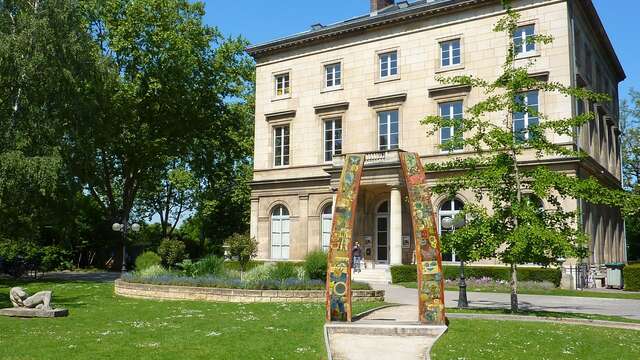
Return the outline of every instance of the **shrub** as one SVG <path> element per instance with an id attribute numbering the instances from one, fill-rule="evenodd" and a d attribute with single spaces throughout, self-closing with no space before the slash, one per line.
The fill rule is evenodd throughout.
<path id="1" fill-rule="evenodd" d="M 289 262 L 278 262 L 275 267 L 273 267 L 270 273 L 270 279 L 275 280 L 283 281 L 288 279 L 297 278 L 297 273 L 296 266 Z"/>
<path id="2" fill-rule="evenodd" d="M 230 255 L 237 258 L 240 265 L 240 269 L 245 272 L 246 266 L 252 258 L 257 255 L 257 248 L 258 244 L 255 239 L 246 234 L 234 234 L 225 240 L 225 246 L 227 246 Z"/>
<path id="3" fill-rule="evenodd" d="M 186 259 L 181 262 L 177 264 L 177 267 L 181 269 L 183 274 L 187 276 L 195 276 L 197 271 L 196 265 L 193 261 L 189 259 Z"/>
<path id="4" fill-rule="evenodd" d="M 635 264 L 633 265 L 629 265 L 624 267 L 623 272 L 624 286 L 624 290 L 629 291 L 640 291 L 640 264 Z"/>
<path id="5" fill-rule="evenodd" d="M 195 268 L 194 276 L 213 275 L 223 275 L 225 271 L 224 264 L 224 259 L 220 257 L 214 255 L 210 255 L 198 261 L 194 264 Z"/>
<path id="6" fill-rule="evenodd" d="M 170 239 L 164 239 L 158 248 L 158 253 L 162 259 L 162 263 L 166 266 L 171 267 L 180 262 L 185 258 L 185 252 L 186 246 L 182 241 Z"/>
<path id="7" fill-rule="evenodd" d="M 162 260 L 159 255 L 154 252 L 150 251 L 145 251 L 140 255 L 136 258 L 135 263 L 136 270 L 140 271 L 150 267 L 154 265 L 160 265 Z"/>
<path id="8" fill-rule="evenodd" d="M 417 281 L 417 269 L 415 265 L 398 265 L 390 267 L 392 282 L 393 283 L 413 282 Z"/>
<path id="9" fill-rule="evenodd" d="M 224 265 L 226 270 L 233 270 L 240 271 L 241 267 L 240 268 L 240 263 L 237 261 L 228 260 L 230 261 L 225 261 Z M 262 261 L 251 261 L 245 265 L 245 271 L 249 271 L 256 267 L 263 265 L 265 263 Z"/>
<path id="10" fill-rule="evenodd" d="M 305 258 L 304 267 L 305 270 L 310 279 L 317 279 L 324 280 L 326 279 L 327 265 L 327 254 L 323 251 L 317 250 L 307 254 Z"/>
<path id="11" fill-rule="evenodd" d="M 41 249 L 40 267 L 39 267 L 41 271 L 68 270 L 73 268 L 73 265 L 71 261 L 71 253 L 59 246 L 46 246 Z"/>
<path id="12" fill-rule="evenodd" d="M 161 265 L 153 265 L 149 267 L 136 272 L 137 275 L 143 277 L 150 277 L 159 276 L 172 275 L 173 273 L 169 270 L 165 268 Z"/>
<path id="13" fill-rule="evenodd" d="M 271 264 L 265 264 L 261 264 L 244 273 L 243 278 L 246 282 L 253 283 L 269 280 L 272 272 L 275 265 Z"/>
<path id="14" fill-rule="evenodd" d="M 518 268 L 517 275 L 519 281 L 530 281 L 539 282 L 546 281 L 552 283 L 557 287 L 560 285 L 562 274 L 560 269 L 556 268 L 524 268 Z M 499 280 L 510 281 L 510 269 L 506 267 L 488 266 L 465 266 L 465 277 L 478 279 L 483 278 L 489 278 L 495 280 Z M 391 267 L 391 275 L 393 283 L 406 282 L 413 282 L 417 281 L 417 270 L 415 265 L 400 265 Z M 459 266 L 453 265 L 443 265 L 443 273 L 445 279 L 454 280 L 458 278 L 460 270 Z"/>
<path id="15" fill-rule="evenodd" d="M 15 278 L 19 278 L 28 271 L 38 269 L 41 263 L 42 253 L 34 243 L 28 242 L 22 242 L 6 240 L 0 242 L 0 256 L 3 260 L 3 265 L 2 272 L 10 275 Z"/>

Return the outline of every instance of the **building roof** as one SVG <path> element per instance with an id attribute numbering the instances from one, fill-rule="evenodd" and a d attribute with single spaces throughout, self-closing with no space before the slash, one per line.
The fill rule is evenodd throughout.
<path id="1" fill-rule="evenodd" d="M 313 43 L 334 39 L 348 33 L 362 32 L 369 29 L 412 20 L 420 17 L 437 15 L 443 13 L 447 13 L 485 4 L 499 2 L 499 0 L 419 0 L 411 2 L 404 0 L 398 2 L 375 13 L 367 14 L 325 26 L 318 24 L 313 24 L 309 30 L 263 43 L 249 46 L 246 51 L 256 59 L 291 48 L 303 46 Z M 625 79 L 626 75 L 596 10 L 591 0 L 574 1 L 582 5 L 592 23 L 594 30 L 599 36 L 603 46 L 609 53 L 613 63 L 617 70 L 620 82 Z"/>

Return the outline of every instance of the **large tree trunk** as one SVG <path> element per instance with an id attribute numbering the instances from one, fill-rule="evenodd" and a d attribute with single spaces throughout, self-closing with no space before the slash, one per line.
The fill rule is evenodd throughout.
<path id="1" fill-rule="evenodd" d="M 517 284 L 517 269 L 515 264 L 511 264 L 511 278 L 510 283 L 511 291 L 510 296 L 511 308 L 511 312 L 513 313 L 517 313 L 519 309 L 518 308 Z"/>

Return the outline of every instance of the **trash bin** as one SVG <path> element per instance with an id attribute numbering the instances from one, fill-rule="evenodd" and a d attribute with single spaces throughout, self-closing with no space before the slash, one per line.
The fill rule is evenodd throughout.
<path id="1" fill-rule="evenodd" d="M 623 281 L 623 273 L 622 268 L 623 270 L 625 263 L 609 263 L 605 264 L 607 271 L 607 288 L 613 288 L 622 289 L 624 284 Z"/>

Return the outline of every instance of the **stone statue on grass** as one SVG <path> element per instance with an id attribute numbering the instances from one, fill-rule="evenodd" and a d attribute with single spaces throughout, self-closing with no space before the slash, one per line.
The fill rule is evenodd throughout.
<path id="1" fill-rule="evenodd" d="M 21 287 L 15 287 L 10 289 L 10 299 L 13 305 L 13 307 L 18 308 L 24 307 L 24 308 L 44 310 L 51 310 L 51 301 L 52 291 L 41 291 L 31 296 Z"/>
<path id="2" fill-rule="evenodd" d="M 0 309 L 0 315 L 19 317 L 59 317 L 68 316 L 68 309 L 54 309 L 51 305 L 52 291 L 40 291 L 33 295 L 29 295 L 22 287 L 15 287 L 10 290 L 9 295 L 13 308 Z"/>

